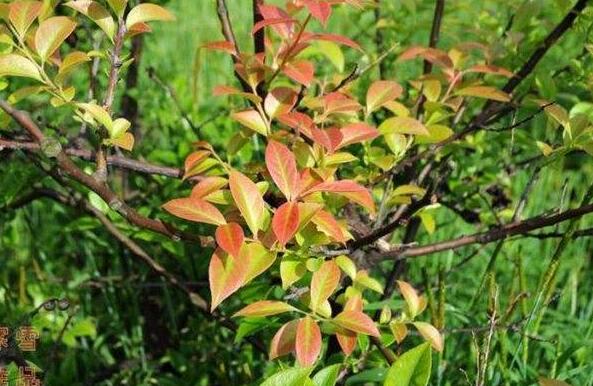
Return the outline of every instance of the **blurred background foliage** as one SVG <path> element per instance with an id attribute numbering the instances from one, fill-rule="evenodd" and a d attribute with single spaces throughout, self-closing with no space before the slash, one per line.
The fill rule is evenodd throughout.
<path id="1" fill-rule="evenodd" d="M 42 332 L 39 350 L 26 358 L 46 371 L 47 385 L 233 385 L 253 383 L 276 368 L 244 341 L 246 335 L 257 333 L 269 341 L 275 329 L 253 320 L 241 323 L 238 337 L 193 310 L 186 298 L 133 259 L 95 220 L 81 211 L 42 198 L 25 204 L 20 200 L 36 187 L 56 188 L 55 183 L 29 161 L 24 153 L 1 151 L 0 164 L 0 325 L 18 325 L 24 316 L 48 298 L 67 298 L 71 305 L 69 311 L 41 311 L 32 321 Z M 137 112 L 131 118 L 138 142 L 132 156 L 168 166 L 181 166 L 195 139 L 206 139 L 222 152 L 239 125 L 228 118 L 228 113 L 242 106 L 234 99 L 212 97 L 213 86 L 234 83 L 230 58 L 200 49 L 201 44 L 221 39 L 214 1 L 172 0 L 160 2 L 177 15 L 177 22 L 155 25 L 154 32 L 137 41 L 140 54 L 136 76 L 128 66 L 118 92 L 129 100 L 118 99 L 120 111 L 133 111 L 124 103 L 137 103 Z M 593 246 L 589 237 L 573 239 L 562 254 L 557 288 L 539 327 L 534 320 L 498 335 L 491 356 L 486 385 L 536 384 L 537 375 L 562 378 L 574 385 L 593 385 Z M 454 198 L 435 210 L 436 232 L 421 231 L 419 243 L 442 240 L 477 231 L 476 225 L 463 220 L 452 208 L 462 201 L 486 224 L 495 225 L 499 218 L 509 220 L 526 185 L 534 176 L 533 164 L 526 161 L 541 154 L 535 142 L 560 143 L 560 135 L 542 114 L 512 133 L 483 132 L 458 145 L 467 149 L 450 160 L 456 165 L 448 184 Z M 477 345 L 485 331 L 471 328 L 488 324 L 487 296 L 474 298 L 494 249 L 494 245 L 437 254 L 414 260 L 404 278 L 434 297 L 444 296 L 446 348 L 434 365 L 433 385 L 462 385 L 475 377 Z M 352 89 L 360 96 L 380 73 L 403 84 L 422 73 L 421 62 L 396 63 L 397 53 L 414 44 L 426 45 L 432 21 L 434 2 L 425 0 L 380 1 L 378 11 L 338 7 L 327 30 L 349 36 L 366 48 L 364 53 L 327 45 L 307 53 L 318 57 L 320 78 L 350 73 L 355 65 L 363 68 L 388 49 L 395 50 L 378 66 L 367 72 Z M 447 0 L 439 48 L 447 49 L 471 40 L 488 46 L 497 64 L 512 70 L 519 67 L 573 4 L 569 0 L 477 1 Z M 593 10 L 589 7 L 571 30 L 548 54 L 519 91 L 556 102 L 568 109 L 579 108 L 593 116 L 591 38 Z M 547 268 L 558 240 L 529 238 L 504 243 L 485 287 L 497 285 L 502 311 L 523 291 L 529 295 L 519 301 L 520 314 L 529 319 L 541 275 Z M 575 153 L 543 168 L 537 179 L 523 216 L 534 216 L 556 207 L 567 208 L 577 206 L 593 178 L 593 163 L 585 153 Z M 207 266 L 211 250 L 194 245 L 184 245 L 129 226 L 95 196 L 88 198 L 172 272 L 183 275 L 191 286 L 208 299 Z M 159 206 L 168 199 L 186 194 L 190 186 L 175 179 L 116 172 L 116 185 L 143 214 L 166 218 Z M 73 139 L 79 129 L 68 113 L 45 108 L 46 99 L 30 98 L 21 104 L 50 130 L 64 130 Z M 251 49 L 251 0 L 228 0 L 229 8 L 242 49 Z M 279 287 L 263 279 L 249 285 L 224 306 L 228 313 L 236 311 L 243 300 L 252 300 Z M 348 385 L 380 384 L 381 371 L 371 369 L 348 380 Z M 238 162 L 247 163 L 262 156 L 256 141 L 237 154 Z M 389 265 L 378 267 L 375 277 L 386 276 Z M 92 46 L 88 33 L 79 32 L 77 38 Z M 1 131 L 15 132 L 16 126 L 6 121 Z M 592 225 L 593 219 L 583 218 L 580 228 Z M 371 364 L 382 366 L 380 358 L 370 355 Z M 84 94 L 85 74 L 78 79 Z M 372 302 L 367 309 L 378 309 L 382 305 Z M 396 295 L 391 304 L 402 307 Z M 565 225 L 545 231 L 563 231 Z M 73 318 L 62 332 L 69 314 Z M 16 88 L 12 83 L 5 94 Z"/>

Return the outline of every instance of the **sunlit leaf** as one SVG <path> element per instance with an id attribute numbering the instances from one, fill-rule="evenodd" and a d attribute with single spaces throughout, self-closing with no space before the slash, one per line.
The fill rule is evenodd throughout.
<path id="1" fill-rule="evenodd" d="M 340 129 L 340 132 L 342 137 L 339 145 L 336 150 L 351 144 L 372 140 L 380 135 L 379 131 L 376 128 L 364 123 L 353 123 L 345 126 Z"/>
<path id="2" fill-rule="evenodd" d="M 336 364 L 324 368 L 319 371 L 314 375 L 312 379 L 315 386 L 335 386 L 342 366 L 340 364 Z"/>
<path id="3" fill-rule="evenodd" d="M 403 281 L 398 280 L 397 283 L 400 291 L 406 302 L 411 317 L 414 318 L 419 313 L 420 307 L 420 299 L 418 295 L 416 290 L 408 283 Z"/>
<path id="4" fill-rule="evenodd" d="M 299 184 L 299 177 L 297 169 L 295 156 L 286 146 L 273 140 L 270 140 L 266 148 L 265 157 L 266 166 L 275 183 L 286 198 L 290 201 L 297 197 Z"/>
<path id="5" fill-rule="evenodd" d="M 286 87 L 278 87 L 271 90 L 266 96 L 264 103 L 264 109 L 266 113 L 270 118 L 274 118 L 278 115 L 282 114 L 287 113 L 293 108 L 297 100 L 297 93 L 293 89 Z"/>
<path id="6" fill-rule="evenodd" d="M 309 379 L 308 377 L 311 370 L 306 368 L 290 368 L 281 371 L 273 375 L 263 382 L 260 386 L 306 386 Z"/>
<path id="7" fill-rule="evenodd" d="M 296 233 L 299 227 L 299 209 L 297 204 L 293 202 L 286 202 L 278 208 L 274 214 L 272 221 L 272 229 L 281 246 L 285 246 L 293 237 Z"/>
<path id="8" fill-rule="evenodd" d="M 392 117 L 382 122 L 378 129 L 381 133 L 385 135 L 390 134 L 399 134 L 418 135 L 429 136 L 430 134 L 427 128 L 419 121 L 413 118 L 407 117 Z"/>
<path id="9" fill-rule="evenodd" d="M 9 13 L 8 17 L 12 25 L 17 33 L 21 38 L 24 37 L 29 28 L 38 16 L 39 16 L 42 9 L 42 2 L 38 1 L 22 0 L 17 0 L 9 4 Z"/>
<path id="10" fill-rule="evenodd" d="M 262 196 L 254 182 L 244 175 L 236 170 L 232 170 L 230 174 L 229 182 L 231 193 L 237 207 L 240 211 L 244 218 L 253 235 L 257 235 L 258 230 L 261 229 L 262 221 L 264 216 L 265 206 Z"/>
<path id="11" fill-rule="evenodd" d="M 155 4 L 145 3 L 144 4 L 140 4 L 131 9 L 127 16 L 126 23 L 126 27 L 129 28 L 138 23 L 143 23 L 151 21 L 171 21 L 176 19 L 169 11 L 162 7 Z"/>
<path id="12" fill-rule="evenodd" d="M 253 303 L 245 307 L 233 315 L 235 317 L 241 316 L 246 317 L 264 317 L 292 311 L 296 309 L 285 302 L 279 301 L 273 301 L 265 300 Z"/>
<path id="13" fill-rule="evenodd" d="M 367 110 L 367 114 L 371 113 L 380 107 L 387 102 L 391 101 L 398 98 L 403 93 L 403 89 L 397 82 L 391 81 L 376 81 L 369 87 L 366 98 Z"/>
<path id="14" fill-rule="evenodd" d="M 193 197 L 189 197 L 187 198 L 181 198 L 172 200 L 163 205 L 163 208 L 175 216 L 186 220 L 216 225 L 223 225 L 227 223 L 221 212 L 213 205 L 201 199 Z"/>
<path id="15" fill-rule="evenodd" d="M 248 110 L 244 111 L 231 114 L 231 118 L 232 118 L 240 123 L 244 126 L 262 135 L 267 136 L 268 134 L 268 127 L 266 122 L 257 111 L 253 110 Z"/>
<path id="16" fill-rule="evenodd" d="M 55 17 L 51 17 L 40 23 L 35 35 L 35 45 L 38 53 L 43 60 L 45 60 L 53 54 L 70 34 L 74 31 L 77 24 L 65 16 L 57 16 Z"/>
<path id="17" fill-rule="evenodd" d="M 454 94 L 461 96 L 467 96 L 483 98 L 503 102 L 508 102 L 511 100 L 510 96 L 506 93 L 493 87 L 487 86 L 471 86 L 459 90 Z"/>
<path id="18" fill-rule="evenodd" d="M 384 386 L 427 386 L 430 377 L 432 362 L 430 344 L 425 343 L 406 352 L 399 357 L 397 359 L 388 371 L 384 384 Z"/>
<path id="19" fill-rule="evenodd" d="M 314 273 L 311 282 L 310 299 L 310 308 L 313 310 L 317 310 L 333 293 L 338 287 L 340 279 L 340 270 L 336 262 L 332 260 L 324 261 L 320 268 Z"/>
<path id="20" fill-rule="evenodd" d="M 64 5 L 76 10 L 89 18 L 97 24 L 112 41 L 116 30 L 116 26 L 112 16 L 107 9 L 104 8 L 101 4 L 96 1 L 86 0 L 76 0 L 65 3 Z"/>
<path id="21" fill-rule="evenodd" d="M 342 229 L 332 214 L 324 210 L 319 210 L 312 218 L 313 223 L 317 226 L 317 229 L 333 239 L 334 240 L 341 243 L 345 243 L 347 239 Z"/>
<path id="22" fill-rule="evenodd" d="M 215 234 L 216 241 L 219 247 L 225 251 L 225 252 L 234 257 L 239 257 L 240 252 L 244 241 L 244 235 L 243 230 L 239 224 L 235 223 L 227 223 L 229 224 L 224 224 L 217 227 Z M 193 194 L 192 197 L 196 197 Z"/>
<path id="23" fill-rule="evenodd" d="M 191 196 L 198 198 L 202 198 L 210 194 L 223 188 L 228 184 L 228 180 L 224 178 L 220 177 L 206 177 L 197 184 L 192 188 Z"/>
<path id="24" fill-rule="evenodd" d="M 314 72 L 315 70 L 313 65 L 310 61 L 302 60 L 297 60 L 286 64 L 283 69 L 284 74 L 293 80 L 307 87 L 311 84 L 314 79 Z"/>
<path id="25" fill-rule="evenodd" d="M 252 242 L 250 243 L 244 243 L 241 249 L 240 258 L 247 262 L 247 271 L 245 281 L 246 284 L 269 269 L 276 260 L 276 254 L 266 248 L 260 242 Z"/>
<path id="26" fill-rule="evenodd" d="M 413 322 L 414 325 L 418 331 L 426 341 L 430 343 L 433 349 L 438 352 L 442 352 L 444 348 L 444 343 L 443 338 L 439 331 L 435 327 L 428 323 L 422 322 Z"/>
<path id="27" fill-rule="evenodd" d="M 37 80 L 42 81 L 41 75 L 38 69 L 34 63 L 25 57 L 15 54 L 5 54 L 0 56 L 0 76 L 14 76 L 31 78 Z"/>
<path id="28" fill-rule="evenodd" d="M 220 249 L 217 249 L 212 256 L 209 267 L 209 280 L 212 299 L 211 304 L 212 312 L 223 300 L 227 298 L 239 289 L 244 284 L 247 272 L 247 267 L 246 262 L 242 259 L 233 258 Z"/>
<path id="29" fill-rule="evenodd" d="M 375 324 L 371 318 L 362 312 L 358 311 L 344 311 L 338 315 L 332 320 L 335 324 L 350 331 L 354 332 L 378 337 L 380 334 Z"/>
<path id="30" fill-rule="evenodd" d="M 321 333 L 317 322 L 309 316 L 307 316 L 299 320 L 297 327 L 295 348 L 297 360 L 300 365 L 304 367 L 312 366 L 316 362 L 321 350 Z"/>

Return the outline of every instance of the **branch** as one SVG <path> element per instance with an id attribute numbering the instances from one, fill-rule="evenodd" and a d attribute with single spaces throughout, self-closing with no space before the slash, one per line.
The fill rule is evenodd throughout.
<path id="1" fill-rule="evenodd" d="M 61 147 L 58 141 L 50 138 L 46 138 L 37 125 L 31 119 L 27 114 L 14 108 L 4 100 L 0 98 L 0 107 L 9 115 L 37 141 L 44 153 L 49 157 L 55 157 L 59 167 L 74 180 L 80 183 L 100 196 L 112 209 L 116 211 L 129 222 L 141 228 L 147 229 L 166 236 L 174 240 L 178 240 L 182 239 L 190 241 L 200 241 L 196 235 L 176 229 L 174 226 L 161 221 L 148 218 L 141 215 L 117 196 L 110 188 L 93 177 L 87 174 L 83 171 L 72 161 Z"/>
<path id="2" fill-rule="evenodd" d="M 477 244 L 486 244 L 495 241 L 505 239 L 511 236 L 528 234 L 532 231 L 554 225 L 569 220 L 580 217 L 593 212 L 593 204 L 588 204 L 553 215 L 547 216 L 536 216 L 523 221 L 517 222 L 483 232 L 422 246 L 410 246 L 398 247 L 381 255 L 386 258 L 396 258 L 417 257 L 450 250 L 454 250 L 468 245 Z"/>
<path id="3" fill-rule="evenodd" d="M 432 27 L 430 36 L 429 41 L 429 48 L 436 48 L 439 39 L 441 26 L 445 3 L 445 0 L 436 0 L 435 10 L 434 14 Z M 429 74 L 432 70 L 432 63 L 428 61 L 424 61 L 424 74 Z"/>
<path id="4" fill-rule="evenodd" d="M 217 0 L 217 13 L 221 26 L 222 33 L 226 41 L 230 42 L 233 46 L 236 54 L 232 56 L 233 63 L 236 64 L 238 63 L 238 57 L 240 54 L 240 50 L 231 24 L 227 5 L 226 4 L 226 0 Z M 251 92 L 250 86 L 246 83 L 235 69 L 235 76 L 240 82 L 242 87 L 245 92 Z"/>
<path id="5" fill-rule="evenodd" d="M 136 160 L 120 156 L 107 156 L 107 164 L 119 168 L 138 172 L 149 175 L 158 175 L 181 179 L 185 173 L 182 169 L 152 164 L 147 162 Z M 41 150 L 39 144 L 35 142 L 25 142 L 10 140 L 0 139 L 0 151 L 4 149 L 10 149 L 27 151 L 32 152 L 37 152 Z M 73 148 L 67 148 L 63 150 L 67 155 L 89 161 L 95 161 L 96 155 L 91 151 Z"/>

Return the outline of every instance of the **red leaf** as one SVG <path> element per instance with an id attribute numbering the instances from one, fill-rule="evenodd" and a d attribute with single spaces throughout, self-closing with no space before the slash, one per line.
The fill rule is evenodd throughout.
<path id="1" fill-rule="evenodd" d="M 239 257 L 240 253 L 244 240 L 244 235 L 243 230 L 239 224 L 235 223 L 227 223 L 229 224 L 222 225 L 217 228 L 215 233 L 216 241 L 219 247 L 232 256 L 236 258 Z"/>
<path id="2" fill-rule="evenodd" d="M 268 132 L 268 127 L 266 121 L 262 117 L 258 111 L 254 110 L 247 110 L 245 111 L 238 112 L 231 114 L 231 118 L 237 121 L 248 128 L 252 130 L 265 136 L 267 136 Z"/>
<path id="3" fill-rule="evenodd" d="M 486 73 L 490 74 L 501 75 L 510 78 L 514 76 L 512 72 L 504 68 L 498 66 L 481 64 L 483 65 L 475 65 L 466 70 L 466 72 Z"/>
<path id="4" fill-rule="evenodd" d="M 294 61 L 286 64 L 283 69 L 284 74 L 293 80 L 308 87 L 314 79 L 314 72 L 315 70 L 313 65 L 310 61 L 302 60 Z"/>
<path id="5" fill-rule="evenodd" d="M 341 243 L 346 243 L 346 237 L 343 232 L 342 229 L 335 219 L 332 214 L 328 212 L 323 210 L 319 210 L 312 219 L 313 223 L 316 225 L 318 230 L 324 233 L 333 239 Z"/>
<path id="6" fill-rule="evenodd" d="M 284 24 L 291 28 L 296 21 L 292 18 L 288 17 L 289 18 L 275 18 L 265 19 L 258 22 L 253 26 L 252 30 L 252 34 L 256 34 L 259 30 L 268 26 L 272 26 L 280 24 Z"/>
<path id="7" fill-rule="evenodd" d="M 211 224 L 216 225 L 222 225 L 227 223 L 221 212 L 213 205 L 205 201 L 195 197 L 189 197 L 187 198 L 181 198 L 172 200 L 163 205 L 164 209 L 175 216 L 191 221 Z"/>
<path id="8" fill-rule="evenodd" d="M 369 88 L 367 92 L 366 100 L 367 108 L 367 114 L 377 109 L 387 102 L 391 101 L 399 97 L 402 93 L 403 89 L 397 82 L 391 81 L 375 81 Z"/>
<path id="9" fill-rule="evenodd" d="M 313 120 L 307 115 L 299 112 L 293 111 L 293 112 L 282 114 L 277 117 L 280 122 L 289 127 L 295 129 L 297 133 L 301 133 L 308 137 L 308 138 L 313 139 L 312 130 L 315 126 Z"/>
<path id="10" fill-rule="evenodd" d="M 310 302 L 311 309 L 316 310 L 333 294 L 339 284 L 341 274 L 338 265 L 332 260 L 325 261 L 317 271 L 313 273 L 310 289 L 311 304 Z"/>
<path id="11" fill-rule="evenodd" d="M 286 87 L 278 87 L 271 90 L 267 95 L 264 102 L 264 109 L 270 118 L 274 118 L 279 115 L 289 112 L 294 106 L 296 104 L 298 95 L 293 89 Z"/>
<path id="12" fill-rule="evenodd" d="M 299 212 L 298 205 L 292 201 L 285 203 L 277 209 L 272 220 L 272 225 L 273 231 L 281 246 L 284 246 L 290 241 L 297 231 L 299 226 Z"/>
<path id="13" fill-rule="evenodd" d="M 260 4 L 259 7 L 260 12 L 264 20 L 275 19 L 289 19 L 290 15 L 283 10 L 275 6 L 269 5 Z M 290 37 L 293 31 L 293 25 L 282 23 L 284 24 L 273 24 L 272 27 L 282 38 L 286 39 Z"/>
<path id="14" fill-rule="evenodd" d="M 398 57 L 398 61 L 403 61 L 413 59 L 417 57 L 420 57 L 427 61 L 445 68 L 450 68 L 454 66 L 452 61 L 446 52 L 434 48 L 430 48 L 420 47 L 414 46 L 416 47 L 411 47 L 405 51 Z"/>
<path id="15" fill-rule="evenodd" d="M 191 193 L 191 197 L 198 198 L 202 198 L 225 187 L 228 183 L 227 179 L 220 177 L 207 177 L 194 186 Z"/>
<path id="16" fill-rule="evenodd" d="M 328 2 L 319 0 L 303 0 L 304 3 L 313 17 L 319 21 L 325 26 L 326 26 L 328 20 L 331 15 L 332 11 L 331 5 Z"/>
<path id="17" fill-rule="evenodd" d="M 372 336 L 379 337 L 380 334 L 375 324 L 372 319 L 362 312 L 358 311 L 344 311 L 333 319 L 334 323 L 338 326 L 354 332 Z"/>
<path id="18" fill-rule="evenodd" d="M 290 201 L 296 198 L 298 194 L 299 181 L 299 177 L 294 154 L 284 145 L 274 140 L 270 140 L 266 148 L 265 157 L 266 166 L 273 180 L 285 197 Z"/>
<path id="19" fill-rule="evenodd" d="M 317 143 L 325 148 L 329 153 L 333 153 L 338 147 L 342 141 L 342 134 L 340 130 L 336 128 L 324 129 L 313 128 L 312 130 L 313 140 Z"/>
<path id="20" fill-rule="evenodd" d="M 241 173 L 233 169 L 230 173 L 229 182 L 231 193 L 237 207 L 243 216 L 253 235 L 256 236 L 258 231 L 261 227 L 261 225 L 265 212 L 265 204 L 262 196 L 255 183 Z"/>
<path id="21" fill-rule="evenodd" d="M 310 189 L 302 194 L 304 196 L 317 192 L 326 192 L 338 194 L 346 197 L 356 202 L 362 206 L 368 209 L 371 213 L 375 213 L 375 203 L 370 193 L 366 188 L 351 180 L 341 180 L 339 181 L 324 182 L 314 186 Z"/>
<path id="22" fill-rule="evenodd" d="M 336 332 L 336 336 L 339 344 L 343 351 L 347 356 L 351 354 L 356 346 L 357 342 L 357 334 L 351 331 L 346 330 Z M 363 305 L 362 302 L 362 298 L 358 295 L 350 298 L 346 303 L 344 307 L 344 311 L 355 311 L 362 312 Z"/>
<path id="23" fill-rule="evenodd" d="M 237 54 L 234 46 L 231 42 L 225 41 L 216 41 L 214 42 L 207 43 L 202 46 L 202 47 L 207 49 L 214 50 L 222 51 L 228 53 L 232 55 L 236 55 Z"/>
<path id="24" fill-rule="evenodd" d="M 320 33 L 316 34 L 312 34 L 309 39 L 316 40 L 320 40 L 329 41 L 345 45 L 352 48 L 357 49 L 362 51 L 362 49 L 358 43 L 344 36 L 335 34 L 325 33 Z"/>
<path id="25" fill-rule="evenodd" d="M 328 94 L 323 97 L 324 106 L 326 115 L 340 113 L 351 113 L 356 112 L 361 109 L 361 105 L 355 100 L 341 93 L 337 92 L 332 93 Z"/>
<path id="26" fill-rule="evenodd" d="M 270 347 L 270 351 L 269 355 L 271 360 L 281 356 L 287 355 L 295 350 L 295 343 L 297 328 L 299 321 L 297 320 L 293 320 L 283 325 L 277 332 L 273 338 Z"/>
<path id="27" fill-rule="evenodd" d="M 239 289 L 244 283 L 247 272 L 247 266 L 243 259 L 233 259 L 221 249 L 217 249 L 214 253 L 211 259 L 209 269 L 209 280 L 212 299 L 211 310 L 213 311 L 221 302 Z"/>
<path id="28" fill-rule="evenodd" d="M 184 165 L 184 174 L 183 178 L 185 179 L 197 174 L 191 170 L 195 168 L 210 155 L 210 152 L 205 150 L 201 150 L 199 151 L 193 152 L 186 157 Z"/>
<path id="29" fill-rule="evenodd" d="M 340 132 L 342 137 L 340 143 L 336 149 L 336 150 L 344 147 L 351 144 L 365 141 L 375 139 L 380 134 L 376 128 L 364 123 L 352 123 L 340 129 Z"/>
<path id="30" fill-rule="evenodd" d="M 315 320 L 308 316 L 299 320 L 297 327 L 295 345 L 297 361 L 301 366 L 306 367 L 311 366 L 316 362 L 321 350 L 321 332 Z"/>

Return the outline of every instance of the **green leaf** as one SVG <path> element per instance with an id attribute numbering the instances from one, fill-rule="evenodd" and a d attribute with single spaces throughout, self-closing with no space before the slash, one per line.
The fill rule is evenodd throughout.
<path id="1" fill-rule="evenodd" d="M 56 16 L 44 20 L 39 26 L 35 35 L 35 45 L 37 52 L 42 59 L 44 61 L 56 51 L 68 36 L 73 32 L 76 27 L 76 23 L 67 17 L 61 16 Z"/>
<path id="2" fill-rule="evenodd" d="M 339 373 L 341 366 L 339 363 L 334 365 L 328 366 L 316 373 L 312 380 L 315 386 L 335 386 Z"/>
<path id="3" fill-rule="evenodd" d="M 41 76 L 37 67 L 32 61 L 22 56 L 15 54 L 6 54 L 0 56 L 0 77 L 5 76 L 13 76 L 30 78 L 42 81 Z"/>
<path id="4" fill-rule="evenodd" d="M 107 0 L 107 2 L 111 8 L 118 16 L 118 17 L 122 17 L 125 11 L 128 1 L 129 0 Z"/>
<path id="5" fill-rule="evenodd" d="M 281 371 L 273 375 L 262 383 L 260 386 L 302 386 L 310 381 L 309 376 L 311 370 L 308 368 L 292 368 L 285 370 Z"/>
<path id="6" fill-rule="evenodd" d="M 432 361 L 431 351 L 429 343 L 425 343 L 406 352 L 398 358 L 388 371 L 384 384 L 384 386 L 426 386 L 429 380 L 431 371 Z"/>
<path id="7" fill-rule="evenodd" d="M 169 11 L 162 7 L 155 4 L 144 3 L 146 4 L 140 4 L 133 8 L 129 13 L 126 22 L 126 26 L 129 30 L 135 24 L 158 20 L 163 21 L 171 21 L 176 19 Z"/>
<path id="8" fill-rule="evenodd" d="M 95 103 L 79 103 L 76 105 L 87 113 L 97 122 L 102 125 L 111 133 L 113 130 L 113 122 L 108 112 L 104 108 L 100 106 Z"/>
<path id="9" fill-rule="evenodd" d="M 383 368 L 376 368 L 374 369 L 366 370 L 352 376 L 347 380 L 346 385 L 347 386 L 363 384 L 367 384 L 369 382 L 373 382 L 375 383 L 384 381 L 386 376 L 387 369 Z"/>

